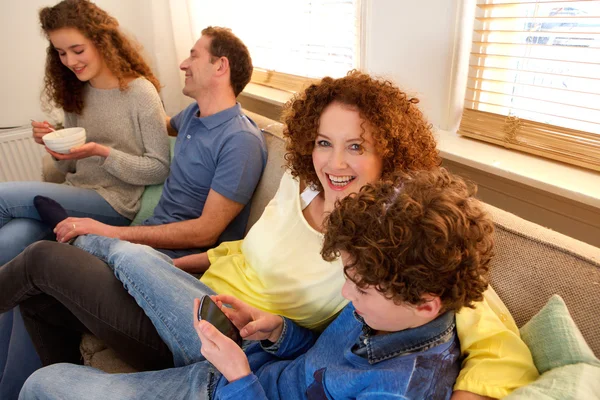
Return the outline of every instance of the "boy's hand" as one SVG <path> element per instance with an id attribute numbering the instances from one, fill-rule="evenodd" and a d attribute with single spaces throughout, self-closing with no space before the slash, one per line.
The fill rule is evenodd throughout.
<path id="1" fill-rule="evenodd" d="M 283 318 L 279 316 L 260 310 L 249 305 L 230 295 L 218 295 L 216 296 L 210 296 L 213 300 L 240 331 L 242 338 L 249 340 L 268 340 L 274 343 L 279 339 L 283 329 Z M 225 307 L 223 304 L 229 304 L 232 308 Z"/>
<path id="2" fill-rule="evenodd" d="M 206 321 L 198 321 L 197 318 L 199 306 L 199 299 L 194 299 L 194 326 L 202 343 L 201 354 L 218 369 L 230 383 L 251 374 L 251 370 L 249 366 L 248 359 L 243 351 L 237 344 L 217 330 L 213 325 Z"/>

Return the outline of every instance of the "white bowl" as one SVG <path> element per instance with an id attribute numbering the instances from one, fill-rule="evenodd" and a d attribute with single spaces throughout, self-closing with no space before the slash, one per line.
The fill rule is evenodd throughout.
<path id="1" fill-rule="evenodd" d="M 84 128 L 78 127 L 73 128 L 69 128 L 48 133 L 42 137 L 45 145 L 52 151 L 63 154 L 68 154 L 71 148 L 80 146 L 86 143 L 86 132 Z"/>

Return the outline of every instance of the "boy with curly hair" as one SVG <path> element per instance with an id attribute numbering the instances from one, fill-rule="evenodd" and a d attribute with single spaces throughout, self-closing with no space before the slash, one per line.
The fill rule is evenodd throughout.
<path id="1" fill-rule="evenodd" d="M 211 364 L 203 362 L 169 370 L 136 374 L 111 375 L 83 367 L 60 365 L 46 367 L 32 376 L 21 394 L 23 398 L 35 398 L 36 393 L 68 394 L 74 385 L 94 377 L 94 396 L 127 394 L 128 398 L 191 398 L 202 392 L 209 398 L 228 399 L 287 399 L 366 398 L 449 399 L 460 368 L 460 350 L 455 331 L 455 312 L 480 300 L 487 285 L 487 273 L 493 247 L 493 225 L 474 196 L 476 189 L 443 169 L 394 176 L 391 180 L 366 185 L 357 193 L 339 200 L 326 222 L 326 233 L 321 254 L 326 261 L 342 257 L 346 281 L 341 292 L 351 302 L 320 336 L 295 324 L 291 320 L 256 309 L 229 295 L 212 296 L 247 340 L 261 340 L 242 349 L 206 321 L 194 321 L 195 327 L 202 342 L 201 352 Z M 69 376 L 69 386 L 57 382 L 61 376 Z M 199 301 L 195 299 L 195 316 Z"/>

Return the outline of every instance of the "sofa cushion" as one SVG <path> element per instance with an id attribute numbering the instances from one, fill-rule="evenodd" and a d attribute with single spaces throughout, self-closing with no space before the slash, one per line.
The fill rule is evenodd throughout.
<path id="1" fill-rule="evenodd" d="M 158 184 L 156 185 L 148 185 L 145 189 L 140 200 L 141 204 L 140 209 L 131 223 L 132 226 L 140 225 L 146 219 L 153 215 L 154 209 L 158 203 L 162 194 L 163 184 Z M 174 137 L 169 137 L 170 145 L 170 157 L 173 158 L 176 138 Z"/>
<path id="2" fill-rule="evenodd" d="M 579 399 L 600 400 L 600 361 L 595 357 L 572 319 L 564 302 L 560 296 L 554 294 L 543 308 L 526 323 L 520 330 L 522 338 L 530 349 L 537 367 L 542 375 L 534 382 L 518 389 L 504 399 L 510 400 L 572 400 Z"/>
<path id="3" fill-rule="evenodd" d="M 275 122 L 257 114 L 246 111 L 246 114 L 260 127 L 264 135 L 268 152 L 268 157 L 266 166 L 262 176 L 252 198 L 249 218 L 246 230 L 246 233 L 260 217 L 264 209 L 268 203 L 274 196 L 277 190 L 282 176 L 285 170 L 283 163 L 285 151 L 285 142 L 283 139 L 283 124 Z"/>
<path id="4" fill-rule="evenodd" d="M 578 400 L 582 399 L 591 400 L 600 400 L 600 367 L 595 366 L 583 363 L 579 363 L 564 366 L 550 370 L 542 375 L 534 383 L 521 387 L 503 399 L 508 400 Z"/>
<path id="5" fill-rule="evenodd" d="M 520 329 L 521 336 L 531 351 L 535 365 L 542 374 L 552 369 L 566 365 L 581 363 L 587 363 L 600 367 L 600 362 L 595 356 L 572 319 L 564 302 L 559 295 L 553 295 L 545 306 L 528 322 Z"/>
<path id="6" fill-rule="evenodd" d="M 573 319 L 596 356 L 600 355 L 600 319 L 596 316 L 600 307 L 600 249 L 576 240 L 520 218 L 512 214 L 488 205 L 484 205 L 495 223 L 495 255 L 490 264 L 490 274 L 491 284 L 509 310 L 520 328 L 535 315 L 552 295 L 559 294 L 563 299 L 571 313 Z"/>
<path id="7" fill-rule="evenodd" d="M 108 347 L 100 340 L 94 336 L 87 333 L 83 335 L 80 345 L 80 351 L 83 357 L 84 365 L 89 365 L 97 367 L 108 373 L 125 373 L 136 372 L 138 371 L 119 358 L 115 351 Z"/>

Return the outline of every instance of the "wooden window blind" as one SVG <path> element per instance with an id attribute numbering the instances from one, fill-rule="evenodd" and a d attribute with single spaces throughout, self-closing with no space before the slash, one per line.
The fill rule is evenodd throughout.
<path id="1" fill-rule="evenodd" d="M 294 92 L 299 91 L 318 78 L 325 76 L 342 77 L 351 69 L 359 67 L 360 36 L 360 0 L 222 0 L 217 3 L 211 3 L 201 0 L 191 0 L 189 9 L 195 32 L 195 37 L 199 37 L 201 29 L 208 25 L 225 26 L 231 28 L 236 35 L 241 38 L 248 47 L 252 56 L 255 69 L 251 82 Z"/>
<path id="2" fill-rule="evenodd" d="M 500 0 L 479 0 L 477 4 L 464 109 L 459 134 L 561 161 L 600 171 L 600 1 Z"/>

